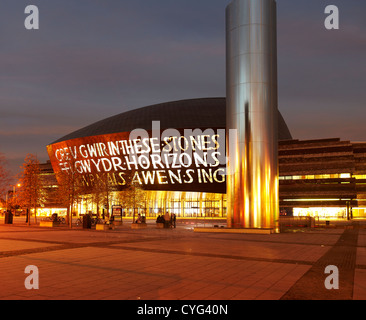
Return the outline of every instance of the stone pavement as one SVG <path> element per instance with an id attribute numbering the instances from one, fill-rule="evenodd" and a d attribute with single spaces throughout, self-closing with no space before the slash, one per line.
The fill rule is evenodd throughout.
<path id="1" fill-rule="evenodd" d="M 0 223 L 0 300 L 226 300 L 361 300 L 366 299 L 366 222 L 359 222 L 337 228 L 320 228 L 270 235 L 195 233 L 189 226 L 181 224 L 175 229 L 156 229 L 153 224 L 144 230 L 131 230 L 129 222 L 113 230 L 104 231 L 60 228 L 51 229 L 17 224 L 9 226 Z M 329 264 L 339 267 L 339 290 L 325 290 L 324 280 L 330 275 L 325 274 L 325 269 Z M 30 265 L 37 266 L 39 273 L 39 290 L 26 290 L 25 281 L 29 274 L 25 274 L 25 268 Z"/>

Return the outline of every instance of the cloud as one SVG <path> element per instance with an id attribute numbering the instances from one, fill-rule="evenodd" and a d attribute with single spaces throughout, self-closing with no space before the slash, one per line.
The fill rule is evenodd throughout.
<path id="1" fill-rule="evenodd" d="M 154 1 L 138 0 L 37 0 L 33 3 L 40 7 L 40 31 L 30 32 L 23 27 L 26 0 L 3 0 L 0 15 L 0 35 L 3 45 L 0 54 L 1 73 L 0 78 L 0 148 L 12 159 L 19 159 L 28 152 L 40 154 L 46 160 L 45 145 L 75 130 L 107 117 L 135 108 L 162 102 L 182 99 L 225 95 L 225 7 L 230 1 L 215 0 L 185 1 L 158 0 Z M 337 32 L 326 31 L 323 24 L 325 3 L 318 0 L 299 1 L 278 0 L 278 43 L 280 108 L 296 138 L 319 137 L 330 136 L 361 139 L 364 135 L 360 118 L 365 119 L 366 27 L 364 16 L 366 4 L 357 0 L 334 0 L 332 4 L 339 5 L 341 16 L 341 29 Z"/>

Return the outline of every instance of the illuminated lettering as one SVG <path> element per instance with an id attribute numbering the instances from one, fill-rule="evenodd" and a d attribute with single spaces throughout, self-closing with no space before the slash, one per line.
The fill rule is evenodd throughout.
<path id="1" fill-rule="evenodd" d="M 196 147 L 198 147 L 198 150 L 201 150 L 202 146 L 201 143 L 201 139 L 197 138 L 193 136 L 190 136 L 191 144 L 193 152 L 194 151 L 196 151 Z"/>
<path id="2" fill-rule="evenodd" d="M 82 160 L 84 161 L 79 161 L 75 162 L 75 167 L 77 166 L 80 168 L 76 170 L 78 171 L 77 172 L 81 173 L 88 172 L 90 173 L 91 171 L 91 167 L 90 160 Z"/>
<path id="3" fill-rule="evenodd" d="M 177 171 L 178 175 L 177 175 L 171 170 L 168 171 L 168 172 L 171 183 L 174 184 L 177 182 L 177 183 L 182 184 L 181 171 L 182 170 L 179 170 Z"/>
<path id="4" fill-rule="evenodd" d="M 211 168 L 212 167 L 218 167 L 220 165 L 220 161 L 217 156 L 220 156 L 220 153 L 218 152 L 214 152 L 210 154 L 211 156 L 211 157 L 208 162 L 209 162 Z M 216 162 L 213 163 L 210 161 L 211 159 Z"/>
<path id="5" fill-rule="evenodd" d="M 113 170 L 117 172 L 120 171 L 124 171 L 125 169 L 122 165 L 122 159 L 117 157 L 113 157 L 111 158 L 113 166 Z"/>
<path id="6" fill-rule="evenodd" d="M 135 152 L 134 145 L 132 141 L 128 140 L 124 140 L 123 142 L 125 150 L 126 153 L 129 154 L 134 154 Z"/>
<path id="7" fill-rule="evenodd" d="M 150 140 L 152 152 L 156 153 L 160 153 L 160 146 L 159 139 L 157 138 L 151 138 Z M 156 141 L 158 142 L 155 142 Z"/>
<path id="8" fill-rule="evenodd" d="M 163 179 L 167 179 L 167 175 L 166 177 L 165 172 L 164 170 L 158 170 L 157 172 L 157 176 L 159 184 L 168 184 L 168 181 L 167 181 Z"/>
<path id="9" fill-rule="evenodd" d="M 136 182 L 141 185 L 142 185 L 142 182 L 139 176 L 139 174 L 140 173 L 136 172 L 135 173 L 132 180 L 132 184 L 136 183 Z"/>
<path id="10" fill-rule="evenodd" d="M 220 139 L 220 135 L 213 135 L 212 138 L 213 143 L 214 141 L 215 147 L 212 148 L 212 150 L 217 150 L 221 147 L 220 146 L 218 139 Z"/>
<path id="11" fill-rule="evenodd" d="M 184 183 L 189 184 L 194 182 L 194 178 L 192 177 L 192 173 L 194 173 L 194 170 L 192 169 L 190 169 L 186 171 L 186 173 L 189 178 L 189 180 L 184 180 Z"/>
<path id="12" fill-rule="evenodd" d="M 87 152 L 86 147 L 85 145 L 81 145 L 79 148 L 79 153 L 80 153 L 82 157 L 87 158 L 89 157 Z"/>
<path id="13" fill-rule="evenodd" d="M 71 147 L 67 149 L 69 150 L 69 154 L 71 154 L 74 159 L 77 159 L 77 148 L 78 147 L 74 146 L 74 150 L 73 151 Z"/>
<path id="14" fill-rule="evenodd" d="M 210 136 L 209 135 L 205 135 L 203 136 L 202 137 L 202 150 L 205 151 L 206 151 L 210 150 L 209 146 L 210 142 L 209 140 Z"/>
<path id="15" fill-rule="evenodd" d="M 142 152 L 142 145 L 140 144 L 141 140 L 142 139 L 134 139 L 133 142 L 135 150 L 135 153 L 138 154 Z"/>
<path id="16" fill-rule="evenodd" d="M 172 137 L 164 137 L 163 140 L 165 144 L 165 145 L 162 150 L 163 152 L 167 152 L 168 153 L 172 151 L 173 150 L 173 146 L 170 144 L 172 140 Z"/>
<path id="17" fill-rule="evenodd" d="M 208 171 L 204 169 L 199 169 L 198 171 L 197 169 L 199 183 L 213 183 L 214 181 L 218 183 L 221 183 L 225 182 L 225 176 L 221 173 L 225 173 L 224 169 L 219 169 L 213 172 L 213 170 L 212 169 L 208 169 Z M 219 180 L 218 176 L 222 177 Z"/>
<path id="18" fill-rule="evenodd" d="M 143 148 L 141 152 L 144 153 L 149 153 L 151 152 L 151 148 L 149 144 L 149 140 L 150 142 L 149 138 L 144 138 L 146 139 L 142 139 L 142 144 L 145 148 L 144 150 Z"/>
<path id="19" fill-rule="evenodd" d="M 111 170 L 113 166 L 112 165 L 111 161 L 110 160 L 106 158 L 102 158 L 101 161 L 101 162 L 103 166 L 104 172 L 107 172 Z"/>
<path id="20" fill-rule="evenodd" d="M 108 154 L 106 145 L 103 143 L 99 143 L 98 145 L 97 143 L 97 148 L 99 152 L 99 156 L 103 157 L 108 156 L 110 155 Z"/>
<path id="21" fill-rule="evenodd" d="M 67 162 L 63 162 L 65 163 L 60 163 L 60 165 L 59 165 L 62 171 L 64 171 L 69 172 L 69 171 L 73 172 L 71 168 L 69 163 Z"/>
<path id="22" fill-rule="evenodd" d="M 178 141 L 178 143 L 180 150 L 185 151 L 187 151 L 189 147 L 189 143 L 188 139 L 184 136 L 181 136 Z M 185 143 L 183 144 L 182 145 L 182 140 Z"/>
<path id="23" fill-rule="evenodd" d="M 94 159 L 90 160 L 92 161 L 96 168 L 99 173 L 101 171 L 99 167 L 101 160 L 102 159 L 98 159 L 98 160 L 97 164 Z"/>
<path id="24" fill-rule="evenodd" d="M 219 169 L 215 171 L 213 175 L 214 180 L 218 183 L 224 183 L 226 181 L 225 174 L 225 169 Z M 222 177 L 219 180 L 218 176 Z"/>
<path id="25" fill-rule="evenodd" d="M 93 145 L 89 145 L 89 143 L 87 146 L 88 152 L 91 158 L 92 157 L 97 157 L 97 150 L 94 144 Z"/>
<path id="26" fill-rule="evenodd" d="M 113 174 L 108 173 L 107 176 L 107 178 L 109 185 L 114 186 L 112 185 L 117 185 L 116 178 L 115 180 L 115 175 Z"/>
<path id="27" fill-rule="evenodd" d="M 173 136 L 172 138 L 171 136 L 171 141 L 173 145 L 173 148 L 175 152 L 178 152 L 177 143 L 178 136 L 177 138 L 177 136 Z"/>
<path id="28" fill-rule="evenodd" d="M 120 155 L 120 150 L 118 146 L 118 142 L 114 142 L 110 141 L 108 142 L 107 142 L 109 153 L 112 156 Z"/>
<path id="29" fill-rule="evenodd" d="M 118 184 L 118 185 L 122 186 L 126 185 L 126 181 L 123 176 L 124 176 L 124 173 L 122 172 L 121 171 L 118 175 L 118 176 L 120 179 L 121 180 L 117 182 Z"/>
<path id="30" fill-rule="evenodd" d="M 148 169 L 150 166 L 150 162 L 148 157 L 143 155 L 142 154 L 139 158 L 138 156 L 138 162 L 141 168 L 144 169 Z"/>
<path id="31" fill-rule="evenodd" d="M 87 176 L 83 175 L 81 179 L 82 182 L 81 183 L 82 186 L 86 186 L 88 187 L 90 186 L 89 181 L 87 178 Z"/>
<path id="32" fill-rule="evenodd" d="M 210 129 L 203 131 L 199 129 L 186 129 L 183 136 L 181 130 L 170 129 L 163 131 L 167 136 L 151 137 L 144 131 L 137 130 L 126 139 L 126 133 L 114 134 L 104 136 L 98 142 L 98 137 L 89 137 L 73 140 L 74 144 L 66 147 L 65 142 L 55 145 L 51 160 L 55 170 L 67 173 L 77 173 L 76 180 L 80 185 L 91 187 L 99 181 L 107 179 L 110 185 L 116 187 L 116 190 L 122 190 L 119 187 L 131 182 L 146 186 L 161 185 L 163 190 L 167 189 L 166 185 L 199 184 L 221 184 L 225 183 L 226 165 L 226 133 L 225 129 L 217 131 Z"/>
<path id="33" fill-rule="evenodd" d="M 138 170 L 138 163 L 136 157 L 137 156 L 125 156 L 125 160 L 129 170 L 132 170 L 131 165 L 134 165 L 134 169 Z"/>
<path id="34" fill-rule="evenodd" d="M 63 162 L 63 156 L 62 151 L 61 149 L 57 149 L 55 153 L 55 156 L 57 160 L 61 162 L 62 160 Z"/>
<path id="35" fill-rule="evenodd" d="M 182 166 L 187 168 L 191 166 L 192 164 L 192 158 L 187 153 L 183 153 L 179 155 L 179 162 Z"/>
<path id="36" fill-rule="evenodd" d="M 164 164 L 163 166 L 161 158 L 159 154 L 152 154 L 151 156 L 152 164 L 154 168 L 154 169 L 158 169 L 158 164 L 160 168 L 164 169 Z"/>
<path id="37" fill-rule="evenodd" d="M 193 154 L 196 167 L 200 167 L 200 165 L 202 165 L 206 167 L 208 166 L 207 159 L 207 153 L 203 153 L 203 159 L 199 153 L 195 153 Z"/>
<path id="38" fill-rule="evenodd" d="M 181 164 L 179 163 L 178 154 L 174 153 L 170 154 L 164 154 L 163 160 L 164 158 L 164 163 L 167 167 L 168 168 L 177 169 L 181 168 Z"/>
<path id="39" fill-rule="evenodd" d="M 145 184 L 149 184 L 149 182 L 152 186 L 154 183 L 155 175 L 155 171 L 151 172 L 149 171 L 145 171 L 147 172 L 142 172 L 142 176 L 144 180 Z"/>

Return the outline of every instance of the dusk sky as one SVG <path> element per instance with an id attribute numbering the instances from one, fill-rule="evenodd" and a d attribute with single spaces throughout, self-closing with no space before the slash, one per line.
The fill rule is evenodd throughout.
<path id="1" fill-rule="evenodd" d="M 5 155 L 12 169 L 20 167 L 27 153 L 37 154 L 41 162 L 48 160 L 46 146 L 65 135 L 100 120 L 132 109 L 163 102 L 186 99 L 225 96 L 225 9 L 231 0 L 31 0 L 1 0 L 0 33 L 1 40 L 0 63 L 1 67 L 0 86 L 0 152 Z M 295 139 L 337 138 L 354 141 L 366 141 L 366 0 L 278 0 L 278 55 L 279 107 Z M 340 16 L 340 29 L 328 31 L 324 26 L 325 6 L 338 5 Z M 40 13 L 40 30 L 25 30 L 25 7 L 31 4 L 38 6 Z"/>

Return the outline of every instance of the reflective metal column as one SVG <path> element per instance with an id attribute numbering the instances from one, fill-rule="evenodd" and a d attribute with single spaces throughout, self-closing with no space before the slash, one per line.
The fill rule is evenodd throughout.
<path id="1" fill-rule="evenodd" d="M 277 75 L 277 39 L 276 4 L 275 0 L 233 0 L 228 6 L 226 11 L 227 35 L 227 129 L 237 129 L 237 139 L 235 143 L 227 142 L 229 159 L 227 183 L 228 226 L 235 228 L 271 228 L 278 232 L 279 208 L 278 151 L 278 118 Z"/>

